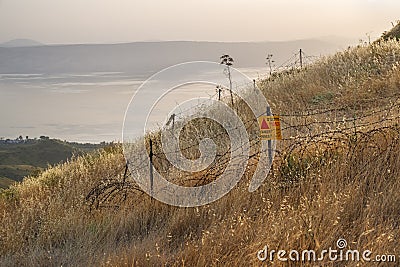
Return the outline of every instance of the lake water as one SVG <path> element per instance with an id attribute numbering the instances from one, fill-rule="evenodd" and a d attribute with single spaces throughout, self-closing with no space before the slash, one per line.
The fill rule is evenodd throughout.
<path id="1" fill-rule="evenodd" d="M 152 74 L 138 75 L 114 72 L 100 72 L 96 73 L 87 73 L 52 75 L 40 74 L 0 74 L 0 105 L 1 109 L 0 116 L 1 125 L 0 132 L 0 138 L 15 138 L 19 136 L 37 137 L 44 135 L 63 140 L 82 142 L 121 141 L 122 129 L 125 111 L 135 90 Z M 215 97 L 215 86 L 199 90 L 187 89 L 186 94 L 192 98 L 204 96 Z M 258 68 L 238 69 L 249 77 L 256 79 L 266 73 L 266 69 Z M 177 105 L 180 100 L 174 99 Z"/>

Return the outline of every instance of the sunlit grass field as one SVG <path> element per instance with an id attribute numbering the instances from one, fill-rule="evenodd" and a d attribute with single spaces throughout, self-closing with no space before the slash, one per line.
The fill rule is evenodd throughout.
<path id="1" fill-rule="evenodd" d="M 0 192 L 0 266 L 261 266 L 256 253 L 266 245 L 274 249 L 320 250 L 335 246 L 338 238 L 345 238 L 350 249 L 370 250 L 375 254 L 400 254 L 399 242 L 400 230 L 400 142 L 399 138 L 400 56 L 400 43 L 394 39 L 352 48 L 322 59 L 303 69 L 294 69 L 274 74 L 268 79 L 259 81 L 259 86 L 267 98 L 275 114 L 281 114 L 284 140 L 279 142 L 273 169 L 262 186 L 254 193 L 248 193 L 248 184 L 255 167 L 250 164 L 240 183 L 227 195 L 214 203 L 196 208 L 179 208 L 163 204 L 136 190 L 117 190 L 117 195 L 126 194 L 126 198 L 114 197 L 96 208 L 87 197 L 91 190 L 108 181 L 122 181 L 125 163 L 121 145 L 115 145 L 83 156 L 79 156 L 45 171 L 37 177 L 27 178 L 22 183 Z M 316 266 L 315 262 L 280 262 L 276 260 L 266 266 Z M 326 259 L 316 265 L 335 266 L 365 266 L 363 262 L 337 262 L 333 264 Z M 243 118 L 252 119 L 245 105 L 236 101 Z M 134 184 L 132 177 L 128 177 L 130 185 Z M 187 131 L 188 139 L 193 132 Z M 258 161 L 256 156 L 251 162 Z"/>

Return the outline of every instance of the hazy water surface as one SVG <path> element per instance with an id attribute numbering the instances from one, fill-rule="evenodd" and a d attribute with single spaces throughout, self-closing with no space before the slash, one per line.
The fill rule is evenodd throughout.
<path id="1" fill-rule="evenodd" d="M 48 75 L 39 73 L 31 74 L 0 74 L 0 105 L 1 109 L 0 116 L 1 125 L 0 132 L 0 137 L 7 138 L 15 138 L 19 136 L 37 137 L 44 135 L 69 141 L 88 142 L 115 141 L 121 140 L 122 126 L 126 108 L 134 92 L 150 75 L 135 76 L 130 74 L 115 72 L 98 72 L 96 73 L 74 73 L 55 75 Z M 215 88 L 211 86 L 199 89 L 187 88 L 185 92 L 185 97 L 215 97 Z M 241 69 L 242 72 L 253 78 L 265 75 L 266 69 Z M 179 104 L 179 99 L 172 99 L 173 103 Z"/>

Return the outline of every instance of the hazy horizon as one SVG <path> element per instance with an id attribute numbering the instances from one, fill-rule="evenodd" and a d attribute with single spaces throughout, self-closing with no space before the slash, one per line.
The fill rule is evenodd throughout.
<path id="1" fill-rule="evenodd" d="M 181 39 L 173 40 L 150 40 L 152 39 L 146 40 L 127 41 L 105 42 L 102 43 L 98 42 L 86 42 L 64 43 L 46 43 L 39 40 L 27 38 L 17 38 L 4 41 L 0 42 L 0 45 L 15 41 L 32 41 L 37 42 L 41 45 L 51 46 L 74 45 L 116 45 L 120 44 L 141 43 L 162 43 L 173 42 L 180 43 L 178 42 L 209 43 L 285 43 L 303 41 L 321 41 L 334 42 L 352 45 L 360 39 L 341 36 L 336 36 L 332 35 L 330 36 L 322 36 L 306 38 L 294 39 L 283 40 L 279 40 L 251 41 L 223 41 L 201 40 L 185 40 Z M 366 39 L 362 41 L 367 41 Z"/>
<path id="2" fill-rule="evenodd" d="M 377 38 L 382 32 L 391 28 L 391 22 L 395 23 L 399 18 L 400 2 L 395 0 L 342 0 L 330 1 L 304 0 L 292 1 L 288 0 L 274 1 L 269 0 L 233 1 L 222 0 L 218 1 L 206 0 L 201 1 L 188 0 L 184 1 L 180 0 L 160 1 L 155 0 L 139 1 L 121 0 L 117 1 L 97 0 L 78 1 L 74 0 L 62 0 L 58 1 L 44 0 L 29 1 L 25 0 L 0 0 L 0 25 L 8 25 L 0 28 L 0 43 L 16 39 L 30 39 L 47 44 L 93 44 L 122 43 L 142 41 L 206 41 L 229 42 L 260 42 L 298 40 L 335 36 L 342 38 L 359 39 Z"/>

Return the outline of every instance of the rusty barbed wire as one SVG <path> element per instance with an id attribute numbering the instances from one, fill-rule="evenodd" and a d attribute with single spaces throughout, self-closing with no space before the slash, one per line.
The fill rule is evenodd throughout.
<path id="1" fill-rule="evenodd" d="M 340 107 L 321 110 L 307 110 L 290 114 L 280 114 L 283 138 L 276 147 L 274 164 L 270 175 L 279 176 L 293 184 L 300 174 L 293 175 L 289 169 L 290 162 L 296 160 L 299 173 L 306 171 L 310 164 L 321 164 L 334 154 L 341 154 L 350 160 L 359 157 L 365 158 L 369 155 L 378 155 L 393 149 L 393 144 L 399 142 L 400 132 L 400 95 L 396 94 L 385 98 L 379 97 L 367 101 L 371 103 L 384 100 L 387 104 L 380 107 L 365 109 L 357 109 L 350 107 Z M 149 166 L 148 155 L 139 155 L 138 162 L 130 173 L 127 167 L 129 163 L 123 168 L 117 170 L 114 176 L 105 177 L 87 194 L 86 200 L 91 208 L 111 207 L 118 207 L 130 194 L 138 197 L 144 194 L 140 188 L 134 181 L 131 175 L 149 175 L 148 170 Z M 167 156 L 162 150 L 161 143 L 157 136 L 148 136 L 144 138 L 154 138 L 154 168 L 161 174 L 165 175 L 169 181 L 194 186 L 203 185 L 217 179 L 231 159 L 231 150 L 229 145 L 221 147 L 214 160 L 206 170 L 196 173 L 181 173 L 168 162 Z M 246 129 L 252 138 L 250 141 L 251 147 L 247 169 L 252 172 L 260 155 L 260 140 L 257 136 L 258 123 L 255 117 L 245 121 Z M 187 143 L 177 151 L 173 151 L 168 153 L 190 153 L 198 151 L 199 143 L 197 139 L 191 143 Z M 213 129 L 216 133 L 206 137 L 216 140 L 227 134 L 217 129 Z M 302 166 L 302 161 L 309 163 Z"/>

